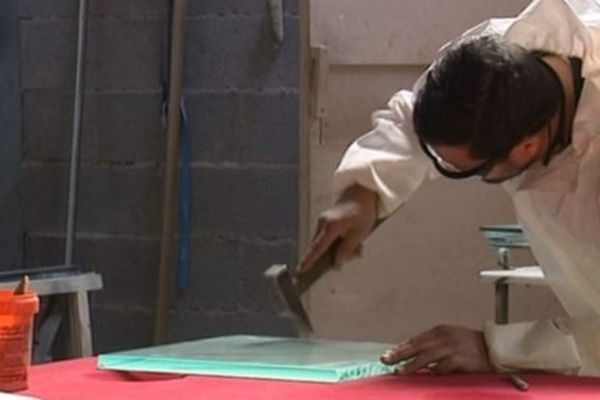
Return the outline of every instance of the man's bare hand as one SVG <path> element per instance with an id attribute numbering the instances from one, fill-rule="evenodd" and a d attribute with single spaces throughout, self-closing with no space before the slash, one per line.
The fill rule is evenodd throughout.
<path id="1" fill-rule="evenodd" d="M 334 204 L 319 217 L 317 230 L 310 248 L 299 266 L 298 272 L 302 273 L 310 269 L 321 256 L 335 243 L 334 265 L 338 266 L 361 254 L 362 243 L 370 233 L 374 226 L 377 218 L 377 204 L 378 198 L 376 193 L 363 187 L 355 185 L 347 189 Z"/>
<path id="2" fill-rule="evenodd" d="M 386 364 L 392 365 L 404 360 L 408 360 L 404 366 L 398 368 L 398 374 L 410 374 L 427 367 L 432 373 L 438 374 L 461 373 L 477 373 L 492 372 L 493 370 L 489 360 L 487 348 L 482 331 L 461 327 L 443 325 L 424 332 L 385 352 L 381 357 L 381 361 Z"/>

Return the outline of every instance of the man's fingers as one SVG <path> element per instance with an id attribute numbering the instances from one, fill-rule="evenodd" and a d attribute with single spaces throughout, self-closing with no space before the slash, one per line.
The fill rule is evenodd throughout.
<path id="1" fill-rule="evenodd" d="M 432 373 L 438 375 L 442 375 L 449 374 L 456 371 L 458 367 L 455 360 L 452 356 L 448 356 L 438 361 L 435 366 L 430 369 Z"/>
<path id="2" fill-rule="evenodd" d="M 414 356 L 419 350 L 418 348 L 412 340 L 409 340 L 393 348 L 388 350 L 382 354 L 380 358 L 381 362 L 385 364 L 392 365 L 398 363 L 403 360 L 406 360 Z"/>
<path id="3" fill-rule="evenodd" d="M 315 243 L 318 239 L 318 238 L 324 234 L 324 229 L 326 225 L 326 221 L 324 218 L 320 217 L 317 221 L 317 226 L 314 234 L 312 238 L 312 242 Z"/>
<path id="4" fill-rule="evenodd" d="M 438 333 L 438 329 L 435 328 L 424 332 L 393 348 L 385 352 L 381 357 L 381 361 L 385 364 L 393 365 L 405 361 L 407 361 L 399 366 L 397 370 L 398 374 L 411 374 L 425 367 L 432 366 L 439 360 L 445 358 L 447 349 L 439 340 Z"/>
<path id="5" fill-rule="evenodd" d="M 335 250 L 334 261 L 334 266 L 339 266 L 360 254 L 361 245 L 362 241 L 362 237 L 355 233 L 351 233 L 342 239 L 341 239 Z"/>
<path id="6" fill-rule="evenodd" d="M 387 364 L 395 364 L 405 359 L 409 360 L 399 365 L 397 373 L 402 374 L 410 374 L 426 367 L 434 374 L 446 374 L 460 372 L 489 372 L 493 370 L 488 357 L 483 332 L 467 328 L 445 325 L 441 325 L 422 333 L 412 338 L 408 341 L 383 354 L 381 360 Z"/>
<path id="7" fill-rule="evenodd" d="M 311 269 L 316 262 L 329 248 L 341 235 L 341 232 L 328 228 L 327 225 L 323 225 L 322 229 L 319 230 L 314 240 L 311 248 L 309 252 L 299 265 L 298 272 L 301 273 Z"/>
<path id="8" fill-rule="evenodd" d="M 397 368 L 397 373 L 402 375 L 406 375 L 415 373 L 420 370 L 426 367 L 435 368 L 433 367 L 441 357 L 434 352 L 422 352 L 414 357 L 414 359 Z"/>
<path id="9" fill-rule="evenodd" d="M 414 356 L 418 353 L 430 348 L 437 347 L 439 346 L 439 327 L 437 327 L 423 332 L 415 336 L 393 348 L 385 352 L 381 357 L 381 361 L 386 364 L 394 364 Z"/>

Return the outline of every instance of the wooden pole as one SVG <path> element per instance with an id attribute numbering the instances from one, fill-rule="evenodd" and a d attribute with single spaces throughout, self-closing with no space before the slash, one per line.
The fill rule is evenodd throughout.
<path id="1" fill-rule="evenodd" d="M 299 156 L 299 202 L 298 247 L 298 260 L 301 260 L 309 246 L 310 238 L 310 222 L 311 218 L 310 211 L 310 199 L 311 195 L 310 184 L 310 114 L 309 116 L 311 63 L 310 50 L 310 7 L 309 0 L 299 0 L 300 36 L 299 58 L 300 62 L 300 73 L 299 82 L 300 86 L 299 97 Z"/>
<path id="2" fill-rule="evenodd" d="M 183 68 L 184 61 L 187 6 L 187 0 L 174 0 L 171 30 L 171 42 L 168 111 L 167 128 L 167 139 L 163 205 L 163 213 L 160 261 L 157 286 L 157 297 L 154 334 L 154 342 L 158 344 L 165 342 L 168 332 L 168 314 L 170 303 L 170 289 L 172 281 L 171 267 L 174 257 L 174 234 L 176 214 L 176 208 L 178 181 L 177 176 L 178 166 L 180 124 L 180 105 L 182 94 Z"/>

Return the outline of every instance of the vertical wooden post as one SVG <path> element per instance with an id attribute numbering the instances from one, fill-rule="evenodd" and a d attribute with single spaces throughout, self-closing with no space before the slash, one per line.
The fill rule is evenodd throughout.
<path id="1" fill-rule="evenodd" d="M 310 237 L 310 198 L 311 194 L 310 187 L 310 110 L 310 73 L 311 67 L 310 44 L 310 23 L 309 19 L 310 11 L 310 0 L 299 0 L 300 38 L 299 55 L 300 65 L 299 88 L 299 192 L 299 208 L 298 259 L 300 259 L 308 248 Z"/>
<path id="2" fill-rule="evenodd" d="M 185 40 L 187 5 L 187 0 L 174 0 L 171 30 L 171 40 L 169 90 L 166 157 L 162 221 L 162 229 L 160 263 L 158 276 L 157 289 L 156 317 L 154 331 L 154 343 L 162 343 L 166 340 L 168 332 L 168 314 L 170 299 L 170 289 L 172 281 L 171 266 L 173 262 L 174 246 L 175 213 L 178 183 L 177 175 L 180 127 L 180 105 L 182 93 L 183 69 L 185 49 Z"/>

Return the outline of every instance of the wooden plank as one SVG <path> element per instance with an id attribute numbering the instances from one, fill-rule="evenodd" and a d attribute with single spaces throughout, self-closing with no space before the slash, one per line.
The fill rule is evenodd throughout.
<path id="1" fill-rule="evenodd" d="M 30 280 L 30 288 L 36 291 L 39 296 L 65 294 L 72 293 L 83 290 L 90 291 L 102 289 L 103 285 L 101 274 L 91 272 L 76 275 L 51 277 Z M 18 280 L 13 281 L 0 282 L 0 288 L 11 288 L 17 286 Z"/>
<path id="2" fill-rule="evenodd" d="M 329 70 L 328 49 L 324 46 L 313 46 L 310 50 L 311 59 L 310 84 L 311 96 L 310 109 L 312 118 L 319 119 L 325 118 L 327 114 L 326 99 L 327 101 L 327 89 Z"/>

